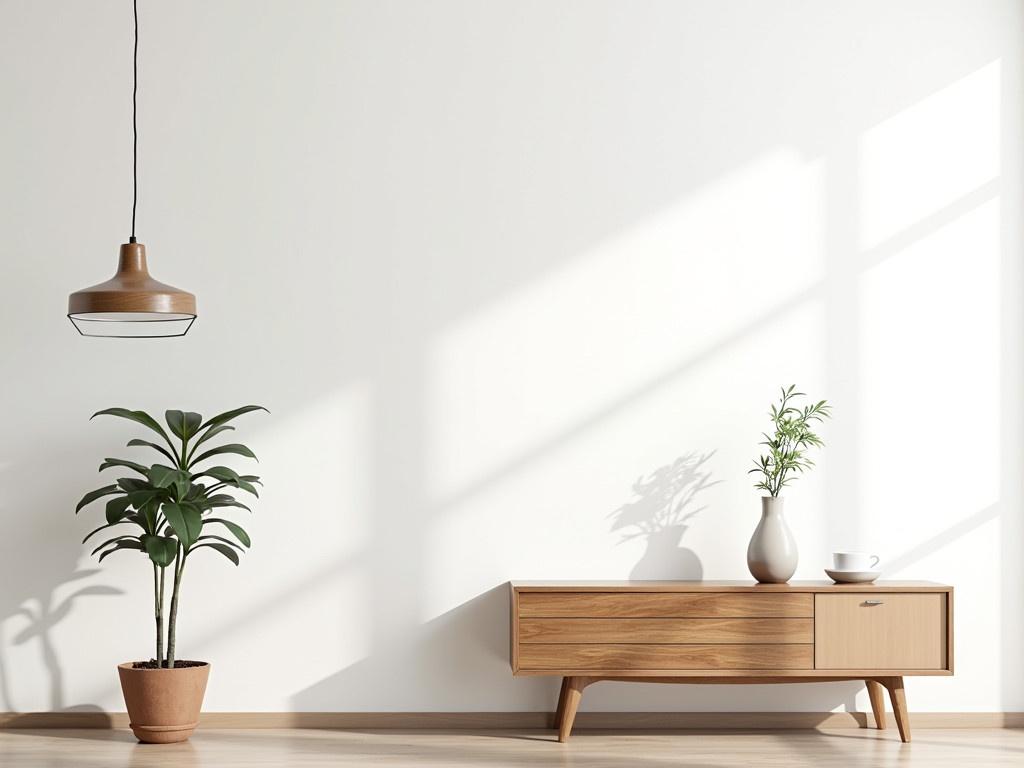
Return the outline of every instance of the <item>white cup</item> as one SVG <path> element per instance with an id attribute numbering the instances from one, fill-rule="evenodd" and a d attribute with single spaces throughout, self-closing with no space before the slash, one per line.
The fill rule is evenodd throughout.
<path id="1" fill-rule="evenodd" d="M 873 570 L 879 564 L 879 557 L 868 553 L 860 552 L 833 552 L 834 569 L 840 571 L 864 571 Z"/>

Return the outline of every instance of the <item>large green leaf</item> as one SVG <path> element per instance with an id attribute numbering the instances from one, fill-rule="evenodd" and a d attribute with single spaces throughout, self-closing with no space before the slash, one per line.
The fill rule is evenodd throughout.
<path id="1" fill-rule="evenodd" d="M 177 464 L 177 459 L 167 450 L 161 446 L 152 442 L 136 438 L 128 441 L 127 446 L 130 447 L 150 447 L 156 450 L 169 459 L 172 463 Z"/>
<path id="2" fill-rule="evenodd" d="M 157 464 L 148 469 L 147 476 L 152 485 L 158 488 L 164 488 L 169 486 L 175 481 L 178 470 L 174 467 L 170 467 L 165 465 Z"/>
<path id="3" fill-rule="evenodd" d="M 186 500 L 194 502 L 205 497 L 208 487 L 201 483 L 194 482 L 194 478 L 193 476 L 189 490 L 186 496 Z"/>
<path id="4" fill-rule="evenodd" d="M 207 534 L 199 537 L 198 542 L 201 542 L 213 540 L 219 541 L 239 551 L 244 551 L 242 547 L 234 541 L 218 535 L 211 534 Z"/>
<path id="5" fill-rule="evenodd" d="M 194 477 L 209 476 L 231 486 L 247 491 L 258 498 L 259 494 L 253 483 L 258 483 L 260 479 L 256 476 L 240 476 L 228 467 L 218 466 L 205 470 Z"/>
<path id="6" fill-rule="evenodd" d="M 153 465 L 149 471 L 149 478 L 153 485 L 159 488 L 172 488 L 176 499 L 180 501 L 184 499 L 188 493 L 190 485 L 190 474 L 186 471 L 162 465 Z"/>
<path id="7" fill-rule="evenodd" d="M 145 549 L 151 561 L 158 566 L 162 568 L 169 566 L 175 559 L 177 551 L 177 542 L 174 538 L 154 535 L 146 535 L 142 537 Z"/>
<path id="8" fill-rule="evenodd" d="M 216 542 L 204 542 L 196 546 L 193 550 L 207 547 L 212 548 L 219 552 L 234 563 L 237 566 L 240 562 L 238 554 L 232 547 L 222 543 Z"/>
<path id="9" fill-rule="evenodd" d="M 108 468 L 115 467 L 123 467 L 131 469 L 145 476 L 147 476 L 148 468 L 144 465 L 124 459 L 112 458 L 105 458 L 98 471 L 102 471 Z"/>
<path id="10" fill-rule="evenodd" d="M 117 494 L 122 492 L 117 485 L 109 485 L 86 493 L 78 503 L 75 510 L 76 514 L 85 506 L 100 498 L 109 495 Z"/>
<path id="11" fill-rule="evenodd" d="M 148 478 L 144 480 L 136 478 L 118 478 L 118 484 L 124 491 L 129 492 L 152 489 L 152 486 L 148 483 Z"/>
<path id="12" fill-rule="evenodd" d="M 204 500 L 200 505 L 203 509 L 210 509 L 226 507 L 235 507 L 244 509 L 251 512 L 251 509 L 246 505 L 238 501 L 231 496 L 226 494 L 217 494 Z"/>
<path id="13" fill-rule="evenodd" d="M 219 434 L 226 431 L 234 431 L 235 427 L 227 425 L 220 425 L 208 429 L 196 440 L 191 449 L 190 453 L 194 455 L 199 446 Z"/>
<path id="14" fill-rule="evenodd" d="M 95 554 L 106 547 L 124 540 L 129 540 L 138 541 L 139 537 L 132 535 L 121 535 L 107 540 L 95 548 L 90 554 Z"/>
<path id="15" fill-rule="evenodd" d="M 128 509 L 131 503 L 129 496 L 120 496 L 110 500 L 106 503 L 105 514 L 108 524 L 115 524 L 126 517 Z"/>
<path id="16" fill-rule="evenodd" d="M 206 518 L 203 524 L 218 523 L 223 525 L 246 547 L 251 547 L 251 541 L 248 535 L 242 527 L 229 520 L 218 518 Z"/>
<path id="17" fill-rule="evenodd" d="M 140 507 L 137 518 L 137 522 L 148 532 L 152 534 L 156 533 L 158 524 L 158 517 L 161 501 L 160 497 L 154 497 Z"/>
<path id="18" fill-rule="evenodd" d="M 188 549 L 192 546 L 201 534 L 202 524 L 201 510 L 190 504 L 183 504 L 163 503 L 162 510 L 169 524 L 183 546 Z"/>
<path id="19" fill-rule="evenodd" d="M 202 421 L 202 415 L 192 412 L 185 412 L 178 410 L 167 410 L 165 413 L 165 419 L 172 432 L 179 438 L 186 441 L 192 437 L 198 430 Z"/>
<path id="20" fill-rule="evenodd" d="M 127 540 L 119 541 L 116 545 L 100 554 L 99 559 L 101 563 L 103 559 L 114 552 L 122 550 L 130 550 L 143 551 L 143 545 L 136 539 Z"/>
<path id="21" fill-rule="evenodd" d="M 222 482 L 233 484 L 237 484 L 241 478 L 236 472 L 228 467 L 222 466 L 216 466 L 206 469 L 202 472 L 195 475 L 196 478 L 207 476 Z"/>
<path id="22" fill-rule="evenodd" d="M 234 443 L 236 444 L 226 444 L 212 449 L 205 452 L 191 461 L 189 465 L 192 466 L 204 460 L 217 455 L 226 454 L 235 454 L 258 460 L 255 454 L 249 448 L 242 444 Z"/>
<path id="23" fill-rule="evenodd" d="M 269 412 L 265 407 L 254 405 L 250 405 L 239 408 L 216 415 L 201 425 L 200 429 L 216 427 L 226 423 L 243 414 L 258 410 Z"/>
<path id="24" fill-rule="evenodd" d="M 174 486 L 176 493 L 176 497 L 178 501 L 184 501 L 188 496 L 191 488 L 190 475 L 187 471 L 180 471 L 174 482 Z"/>
<path id="25" fill-rule="evenodd" d="M 133 521 L 127 518 L 126 518 L 112 524 L 108 523 L 100 526 L 91 531 L 82 541 L 83 545 L 85 543 L 96 534 L 102 531 L 117 525 L 126 524 Z"/>
<path id="26" fill-rule="evenodd" d="M 258 498 L 259 494 L 256 488 L 253 484 L 248 481 L 244 479 L 240 479 L 237 483 L 237 487 L 248 492 Z"/>
<path id="27" fill-rule="evenodd" d="M 163 428 L 154 418 L 144 411 L 121 408 L 109 408 L 97 412 L 90 418 L 94 418 L 99 415 L 111 415 L 134 421 L 147 427 L 161 436 L 174 451 L 174 448 L 166 432 Z"/>
<path id="28" fill-rule="evenodd" d="M 158 489 L 142 489 L 144 490 L 133 491 L 128 493 L 131 504 L 135 509 L 141 511 L 143 507 L 155 499 L 159 499 L 164 493 Z"/>

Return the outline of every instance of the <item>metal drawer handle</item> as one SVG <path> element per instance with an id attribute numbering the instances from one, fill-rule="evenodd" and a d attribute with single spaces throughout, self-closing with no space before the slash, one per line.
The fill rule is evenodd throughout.
<path id="1" fill-rule="evenodd" d="M 864 600 L 863 605 L 870 606 L 875 606 L 884 604 L 884 601 L 874 599 Z"/>

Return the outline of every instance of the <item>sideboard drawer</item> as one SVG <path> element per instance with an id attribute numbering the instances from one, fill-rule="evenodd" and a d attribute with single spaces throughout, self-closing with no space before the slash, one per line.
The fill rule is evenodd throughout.
<path id="1" fill-rule="evenodd" d="M 793 643 L 812 644 L 814 640 L 814 620 L 810 618 L 521 618 L 519 624 L 519 638 L 521 643 L 601 643 L 700 644 L 778 644 Z"/>
<path id="2" fill-rule="evenodd" d="M 519 651 L 520 664 L 527 669 L 560 669 L 617 671 L 646 670 L 743 670 L 769 669 L 774 670 L 809 669 L 813 668 L 813 644 L 727 645 L 701 645 L 635 644 L 523 644 Z"/>
<path id="3" fill-rule="evenodd" d="M 815 665 L 816 669 L 871 670 L 938 670 L 947 668 L 948 615 L 946 593 L 887 594 L 879 593 L 844 593 L 840 594 L 816 594 L 815 599 Z"/>
<path id="4" fill-rule="evenodd" d="M 654 618 L 785 617 L 794 618 L 814 616 L 814 596 L 810 593 L 777 593 L 757 594 L 702 592 L 685 593 L 575 592 L 524 592 L 519 594 L 519 616 L 523 618 Z"/>

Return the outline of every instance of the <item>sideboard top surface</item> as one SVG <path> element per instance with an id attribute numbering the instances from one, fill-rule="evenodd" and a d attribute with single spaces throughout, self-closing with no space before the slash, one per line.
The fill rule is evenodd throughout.
<path id="1" fill-rule="evenodd" d="M 511 588 L 518 592 L 746 592 L 754 593 L 831 592 L 951 592 L 953 588 L 947 585 L 926 581 L 881 581 L 863 584 L 837 584 L 826 580 L 808 581 L 795 581 L 783 584 L 763 584 L 745 580 L 659 581 L 622 580 L 616 581 L 585 580 L 581 581 L 510 581 Z"/>

